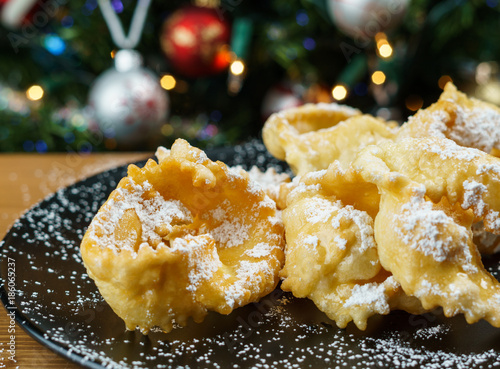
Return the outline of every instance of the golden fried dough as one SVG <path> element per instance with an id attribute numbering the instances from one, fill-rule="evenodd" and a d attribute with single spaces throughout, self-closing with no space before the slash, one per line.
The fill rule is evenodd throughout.
<path id="1" fill-rule="evenodd" d="M 262 134 L 265 145 L 269 152 L 275 157 L 281 160 L 285 160 L 286 156 L 286 152 L 282 140 L 286 141 L 286 137 L 280 137 L 289 135 L 291 131 L 297 134 L 301 134 L 309 132 L 316 131 L 320 129 L 332 127 L 352 116 L 361 115 L 359 110 L 346 106 L 339 105 L 334 103 L 330 104 L 321 103 L 317 104 L 308 104 L 295 108 L 286 109 L 271 115 L 266 122 L 263 128 Z"/>
<path id="2" fill-rule="evenodd" d="M 426 137 L 445 138 L 451 139 L 461 146 L 472 147 L 497 156 L 500 148 L 500 108 L 492 104 L 468 97 L 457 89 L 452 83 L 448 82 L 438 101 L 425 109 L 421 109 L 404 124 L 400 129 L 397 136 L 397 141 L 409 137 L 422 138 Z"/>
<path id="3" fill-rule="evenodd" d="M 338 196 L 349 192 L 339 184 L 332 180 L 342 172 L 339 167 L 331 166 L 327 171 L 313 172 L 304 176 L 298 186 L 289 194 L 287 206 L 283 213 L 287 241 L 285 266 L 280 274 L 284 280 L 281 289 L 292 292 L 296 297 L 308 297 L 342 329 L 352 320 L 360 330 L 366 329 L 367 319 L 376 314 L 388 314 L 391 309 L 404 309 L 413 313 L 420 313 L 424 311 L 417 299 L 406 296 L 397 281 L 381 267 L 378 258 L 376 243 L 373 237 L 373 219 L 367 212 L 344 204 Z M 372 185 L 367 191 L 369 200 L 360 204 L 373 212 L 372 198 L 378 199 L 377 189 Z M 354 188 L 354 181 L 349 188 Z M 362 182 L 358 187 L 363 188 Z M 378 211 L 378 200 L 376 206 Z"/>
<path id="4" fill-rule="evenodd" d="M 394 182 L 409 180 L 416 182 L 425 186 L 426 195 L 435 203 L 439 202 L 445 195 L 451 204 L 458 203 L 465 209 L 471 209 L 478 220 L 482 219 L 486 230 L 496 234 L 500 234 L 500 221 L 499 217 L 500 201 L 500 160 L 477 149 L 463 147 L 448 139 L 424 138 L 418 139 L 408 138 L 397 143 L 387 142 L 372 146 L 361 152 L 353 165 L 367 182 L 379 185 L 380 180 L 386 181 L 387 176 Z"/>
<path id="5" fill-rule="evenodd" d="M 266 122 L 263 129 L 263 140 L 269 152 L 277 158 L 287 162 L 295 174 L 302 175 L 311 171 L 326 169 L 331 162 L 338 160 L 342 165 L 346 166 L 352 161 L 359 150 L 368 145 L 395 138 L 396 130 L 396 125 L 368 115 L 362 115 L 356 110 L 348 107 L 335 104 L 308 104 L 301 107 L 287 110 L 273 114 Z"/>
<path id="6" fill-rule="evenodd" d="M 443 307 L 446 316 L 453 316 L 462 312 L 470 324 L 483 318 L 496 327 L 500 327 L 500 283 L 484 269 L 478 249 L 473 243 L 471 227 L 474 221 L 483 220 L 486 229 L 495 233 L 500 233 L 500 201 L 497 196 L 500 184 L 500 160 L 476 149 L 462 147 L 447 139 L 423 138 L 402 140 L 397 143 L 385 143 L 368 148 L 361 152 L 353 165 L 367 182 L 375 184 L 381 193 L 380 208 L 375 220 L 375 238 L 382 267 L 392 273 L 407 295 L 418 297 L 425 309 L 432 309 L 438 306 Z"/>
<path id="7" fill-rule="evenodd" d="M 169 332 L 175 323 L 185 325 L 190 316 L 199 323 L 210 309 L 226 315 L 238 307 L 257 300 L 272 291 L 278 283 L 278 273 L 284 262 L 284 235 L 283 225 L 277 214 L 275 203 L 246 174 L 229 168 L 223 163 L 210 161 L 202 151 L 192 147 L 184 140 L 177 140 L 169 151 L 165 151 L 158 164 L 150 159 L 143 169 L 130 165 L 127 177 L 123 178 L 92 221 L 81 244 L 81 252 L 88 273 L 94 280 L 104 298 L 118 315 L 124 320 L 128 329 L 139 327 L 144 334 L 156 326 Z"/>

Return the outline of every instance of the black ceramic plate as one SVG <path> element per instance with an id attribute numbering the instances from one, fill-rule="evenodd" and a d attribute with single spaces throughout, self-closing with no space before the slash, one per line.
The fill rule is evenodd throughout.
<path id="1" fill-rule="evenodd" d="M 125 166 L 93 176 L 57 192 L 34 207 L 16 222 L 1 244 L 1 298 L 9 312 L 14 312 L 17 322 L 38 341 L 71 360 L 89 368 L 198 368 L 302 368 L 306 367 L 391 368 L 448 368 L 495 367 L 500 366 L 500 331 L 483 322 L 468 326 L 462 316 L 446 319 L 438 312 L 415 316 L 400 312 L 370 319 L 367 331 L 361 333 L 352 324 L 346 329 L 339 329 L 308 300 L 294 298 L 278 289 L 260 302 L 238 309 L 228 316 L 209 314 L 203 323 L 176 329 L 168 334 L 157 332 L 144 336 L 138 332 L 126 331 L 123 323 L 102 299 L 92 280 L 86 274 L 79 252 L 79 244 L 89 222 L 126 171 Z M 271 158 L 259 140 L 244 145 L 210 152 L 211 159 L 220 159 L 231 165 L 240 164 L 247 167 L 255 163 L 262 168 L 276 166 L 285 171 L 282 164 Z M 500 256 L 484 260 L 487 267 L 498 279 Z"/>

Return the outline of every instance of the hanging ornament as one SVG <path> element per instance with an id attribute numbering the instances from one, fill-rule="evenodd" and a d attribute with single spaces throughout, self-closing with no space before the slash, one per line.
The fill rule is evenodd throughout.
<path id="1" fill-rule="evenodd" d="M 117 16 L 108 0 L 99 0 L 99 4 L 115 44 L 122 49 L 115 54 L 114 67 L 105 72 L 94 82 L 89 95 L 89 104 L 98 127 L 106 137 L 115 139 L 119 147 L 127 148 L 140 146 L 160 136 L 161 127 L 165 122 L 168 114 L 169 100 L 165 90 L 161 88 L 158 77 L 152 72 L 142 66 L 142 58 L 137 51 L 132 50 L 139 42 L 150 0 L 139 0 L 132 21 L 130 35 L 126 37 L 120 22 Z"/>
<path id="2" fill-rule="evenodd" d="M 7 28 L 14 29 L 18 28 L 22 25 L 31 22 L 31 17 L 37 8 L 38 0 L 0 0 L 0 23 Z M 44 20 L 46 24 L 48 21 L 48 12 L 41 12 L 40 18 L 40 22 Z"/>
<path id="3" fill-rule="evenodd" d="M 289 82 L 282 82 L 269 89 L 263 99 L 261 113 L 263 120 L 265 120 L 272 114 L 281 110 L 301 106 L 304 102 L 301 96 L 302 96 L 305 89 L 302 85 L 297 84 L 293 84 Z"/>
<path id="4" fill-rule="evenodd" d="M 161 47 L 172 66 L 177 72 L 187 77 L 202 77 L 218 73 L 226 69 L 231 61 L 229 48 L 230 30 L 230 25 L 215 9 L 207 7 L 188 6 L 175 11 L 164 23 L 161 39 Z"/>
<path id="5" fill-rule="evenodd" d="M 395 27 L 400 24 L 407 10 L 410 0 L 327 0 L 327 8 L 332 21 L 342 32 L 351 37 L 365 39 L 372 39 L 378 32 L 385 32 Z"/>
<path id="6" fill-rule="evenodd" d="M 94 113 L 94 117 L 100 129 L 106 137 L 114 138 L 121 146 L 134 146 L 148 141 L 148 137 L 159 134 L 161 127 L 165 122 L 167 115 L 168 101 L 164 90 L 160 87 L 157 76 L 141 66 L 141 57 L 135 50 L 119 50 L 115 56 L 115 66 L 104 73 L 96 80 L 91 90 L 89 98 L 89 105 Z"/>

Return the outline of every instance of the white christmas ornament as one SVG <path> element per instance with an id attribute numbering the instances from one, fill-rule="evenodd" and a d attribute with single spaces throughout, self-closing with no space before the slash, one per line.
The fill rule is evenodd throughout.
<path id="1" fill-rule="evenodd" d="M 327 0 L 327 7 L 331 18 L 334 24 L 344 33 L 354 38 L 371 39 L 379 32 L 384 32 L 398 25 L 402 20 L 408 7 L 410 0 Z"/>
<path id="2" fill-rule="evenodd" d="M 142 59 L 139 53 L 133 50 L 119 50 L 115 56 L 115 66 L 102 74 L 95 82 L 90 92 L 89 99 L 89 105 L 93 112 L 94 119 L 102 132 L 108 137 L 114 137 L 119 145 L 126 146 L 133 146 L 147 141 L 150 136 L 159 134 L 161 126 L 165 123 L 168 114 L 169 100 L 167 94 L 161 87 L 156 76 L 150 71 L 142 67 Z"/>
<path id="3" fill-rule="evenodd" d="M 105 136 L 115 138 L 119 146 L 128 148 L 152 141 L 159 135 L 161 126 L 165 123 L 168 114 L 169 100 L 167 94 L 160 86 L 158 77 L 148 70 L 142 67 L 142 56 L 136 51 L 132 50 L 139 42 L 144 26 L 151 0 L 138 0 L 131 22 L 129 33 L 125 34 L 123 27 L 109 0 L 97 0 L 114 42 L 121 50 L 115 54 L 115 66 L 107 71 L 96 80 L 89 94 L 89 105 L 98 126 Z"/>

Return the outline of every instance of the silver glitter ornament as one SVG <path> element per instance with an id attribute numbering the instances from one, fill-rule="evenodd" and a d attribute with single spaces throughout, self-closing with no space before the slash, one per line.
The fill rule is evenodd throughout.
<path id="1" fill-rule="evenodd" d="M 366 47 L 378 32 L 385 32 L 397 26 L 401 23 L 408 8 L 410 0 L 326 0 L 327 10 L 333 23 L 344 33 L 354 39 L 357 47 Z"/>
<path id="2" fill-rule="evenodd" d="M 142 58 L 138 52 L 128 49 L 117 51 L 115 58 L 115 65 L 98 77 L 90 91 L 89 100 L 89 105 L 93 112 L 93 116 L 98 127 L 103 133 L 105 137 L 114 138 L 119 146 L 130 147 L 145 145 L 148 141 L 154 141 L 154 137 L 159 135 L 161 127 L 166 121 L 169 108 L 169 99 L 166 91 L 161 88 L 158 77 L 149 70 L 142 67 Z"/>

